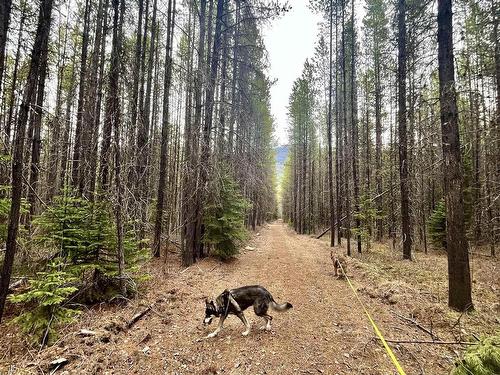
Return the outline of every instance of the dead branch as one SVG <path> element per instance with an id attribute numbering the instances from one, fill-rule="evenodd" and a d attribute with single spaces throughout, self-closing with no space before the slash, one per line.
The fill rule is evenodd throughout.
<path id="1" fill-rule="evenodd" d="M 134 315 L 131 320 L 127 323 L 127 328 L 129 329 L 136 323 L 141 319 L 148 313 L 152 310 L 151 306 L 148 306 L 147 308 L 140 312 Z"/>
<path id="2" fill-rule="evenodd" d="M 323 236 L 330 231 L 331 228 L 329 226 L 328 228 L 321 233 L 321 234 L 316 237 L 316 239 L 319 239 Z"/>
<path id="3" fill-rule="evenodd" d="M 329 226 L 328 228 L 324 230 L 321 234 L 316 237 L 316 239 L 320 239 L 322 237 L 327 233 L 329 232 L 331 228 Z M 347 215 L 343 215 L 345 216 L 341 217 L 340 222 L 341 222 L 346 219 Z M 336 223 L 334 226 L 335 229 L 336 225 Z"/>
<path id="4" fill-rule="evenodd" d="M 475 342 L 453 341 L 440 341 L 418 340 L 403 340 L 387 339 L 385 340 L 387 343 L 404 344 L 427 344 L 448 345 L 477 345 L 481 343 L 479 342 Z M 374 339 L 381 341 L 379 337 L 374 337 Z"/>
<path id="5" fill-rule="evenodd" d="M 433 340 L 440 340 L 438 336 L 436 335 L 430 330 L 423 326 L 415 320 L 401 315 L 393 311 L 392 312 L 401 319 L 410 323 L 411 323 L 424 332 L 430 335 Z"/>

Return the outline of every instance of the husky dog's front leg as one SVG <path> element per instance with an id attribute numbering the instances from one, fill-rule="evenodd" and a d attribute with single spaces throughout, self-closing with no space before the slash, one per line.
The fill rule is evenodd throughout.
<path id="1" fill-rule="evenodd" d="M 232 304 L 235 311 L 235 313 L 238 317 L 243 323 L 245 325 L 246 329 L 242 334 L 243 336 L 247 336 L 250 332 L 251 327 L 249 323 L 243 313 L 239 305 L 230 292 L 228 298 L 230 304 Z"/>
<path id="2" fill-rule="evenodd" d="M 238 312 L 240 313 L 237 313 L 238 318 L 242 321 L 246 328 L 246 329 L 242 334 L 243 336 L 247 336 L 250 332 L 251 327 L 249 323 L 244 315 L 242 311 Z"/>
<path id="3" fill-rule="evenodd" d="M 221 330 L 222 330 L 223 326 L 223 325 L 225 318 L 224 316 L 221 316 L 219 322 L 218 326 L 215 331 L 209 334 L 206 338 L 211 338 L 216 337 Z"/>

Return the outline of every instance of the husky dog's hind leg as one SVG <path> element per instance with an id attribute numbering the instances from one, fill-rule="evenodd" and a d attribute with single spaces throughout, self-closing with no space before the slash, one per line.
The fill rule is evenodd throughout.
<path id="1" fill-rule="evenodd" d="M 256 301 L 254 304 L 254 311 L 256 315 L 262 317 L 265 321 L 265 325 L 259 328 L 262 330 L 265 330 L 270 331 L 272 327 L 271 328 L 271 323 L 272 317 L 266 313 L 268 312 L 269 305 L 268 301 Z"/>
<path id="2" fill-rule="evenodd" d="M 265 314 L 267 315 L 262 315 L 263 319 L 264 317 L 265 325 L 260 327 L 261 330 L 271 331 L 272 327 L 271 325 L 272 317 L 272 316 Z"/>

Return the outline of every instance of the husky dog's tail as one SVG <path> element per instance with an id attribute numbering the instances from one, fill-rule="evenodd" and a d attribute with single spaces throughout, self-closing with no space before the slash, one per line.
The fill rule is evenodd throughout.
<path id="1" fill-rule="evenodd" d="M 292 308 L 293 307 L 292 304 L 288 303 L 288 302 L 281 304 L 276 303 L 273 299 L 270 303 L 270 307 L 274 310 L 279 312 L 286 311 Z"/>

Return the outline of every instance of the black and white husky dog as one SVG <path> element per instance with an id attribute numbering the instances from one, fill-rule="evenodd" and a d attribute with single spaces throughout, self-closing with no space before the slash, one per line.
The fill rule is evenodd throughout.
<path id="1" fill-rule="evenodd" d="M 250 325 L 242 312 L 252 305 L 256 315 L 264 318 L 266 324 L 260 328 L 270 331 L 272 318 L 268 313 L 269 307 L 276 311 L 285 311 L 293 307 L 290 303 L 277 304 L 270 292 L 263 287 L 256 284 L 252 286 L 246 286 L 230 290 L 226 289 L 214 300 L 205 299 L 206 307 L 205 312 L 204 325 L 210 324 L 215 317 L 219 317 L 219 323 L 217 329 L 205 338 L 211 338 L 217 336 L 223 327 L 224 320 L 231 314 L 235 315 L 242 321 L 246 328 L 242 335 L 247 336 L 250 332 Z"/>

